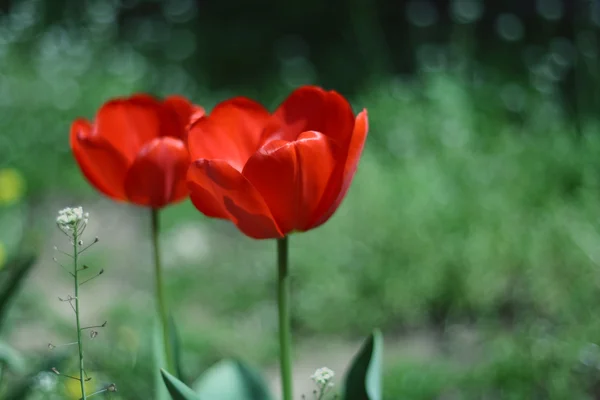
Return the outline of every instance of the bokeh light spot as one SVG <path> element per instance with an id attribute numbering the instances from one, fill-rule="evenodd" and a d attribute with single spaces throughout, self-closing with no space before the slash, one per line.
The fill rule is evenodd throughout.
<path id="1" fill-rule="evenodd" d="M 562 37 L 558 37 L 553 39 L 550 44 L 550 48 L 552 53 L 552 58 L 555 63 L 563 67 L 568 67 L 574 64 L 577 54 L 574 46 L 570 40 L 566 38 Z"/>
<path id="2" fill-rule="evenodd" d="M 8 168 L 0 170 L 0 204 L 7 205 L 18 202 L 23 196 L 25 192 L 25 180 L 19 171 L 13 168 Z"/>
<path id="3" fill-rule="evenodd" d="M 497 17 L 496 24 L 496 30 L 498 34 L 503 40 L 511 42 L 517 41 L 522 39 L 524 35 L 524 29 L 523 25 L 521 21 L 516 15 L 512 14 L 505 13 Z"/>
<path id="4" fill-rule="evenodd" d="M 547 20 L 552 21 L 560 20 L 563 16 L 564 10 L 564 5 L 562 0 L 537 0 L 536 5 L 536 9 L 539 15 Z"/>
<path id="5" fill-rule="evenodd" d="M 169 0 L 163 2 L 163 11 L 166 18 L 170 21 L 174 23 L 183 23 L 189 21 L 195 17 L 197 13 L 197 6 L 195 0 Z"/>
<path id="6" fill-rule="evenodd" d="M 458 23 L 472 23 L 480 19 L 483 14 L 484 10 L 484 6 L 483 1 L 479 0 L 454 0 L 451 5 L 451 14 L 454 21 Z"/>
<path id="7" fill-rule="evenodd" d="M 598 42 L 595 34 L 591 31 L 583 31 L 578 33 L 576 38 L 577 46 L 581 52 L 585 57 L 592 58 L 596 58 L 598 55 Z"/>
<path id="8" fill-rule="evenodd" d="M 434 25 L 438 20 L 439 15 L 434 3 L 430 1 L 426 0 L 413 0 L 408 2 L 406 6 L 406 15 L 409 22 L 414 25 L 418 27 L 428 27 Z"/>

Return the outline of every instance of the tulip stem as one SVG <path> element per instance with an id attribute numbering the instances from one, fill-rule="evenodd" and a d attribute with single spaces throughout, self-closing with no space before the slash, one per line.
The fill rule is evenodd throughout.
<path id="1" fill-rule="evenodd" d="M 278 272 L 278 291 L 277 295 L 278 305 L 279 327 L 280 357 L 280 365 L 282 392 L 282 400 L 292 400 L 292 377 L 291 354 L 291 337 L 289 297 L 288 249 L 288 240 L 287 236 L 277 240 Z"/>
<path id="2" fill-rule="evenodd" d="M 151 233 L 152 241 L 155 276 L 155 293 L 157 304 L 159 317 L 162 330 L 163 344 L 163 356 L 166 363 L 165 369 L 172 374 L 176 373 L 174 365 L 169 332 L 169 322 L 166 302 L 164 294 L 163 281 L 163 276 L 161 264 L 159 245 L 159 213 L 157 209 L 151 209 Z"/>

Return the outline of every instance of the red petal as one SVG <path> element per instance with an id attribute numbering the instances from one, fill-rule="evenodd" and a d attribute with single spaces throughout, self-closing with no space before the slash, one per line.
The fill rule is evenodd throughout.
<path id="1" fill-rule="evenodd" d="M 356 118 L 353 134 L 348 153 L 348 157 L 346 161 L 345 168 L 344 184 L 340 196 L 344 197 L 351 183 L 357 168 L 366 140 L 369 126 L 368 123 L 368 114 L 365 108 Z"/>
<path id="2" fill-rule="evenodd" d="M 118 200 L 126 200 L 126 196 L 124 192 L 124 182 L 129 163 L 125 157 L 107 141 L 100 137 L 90 137 L 92 130 L 92 125 L 87 120 L 81 119 L 77 119 L 71 124 L 70 141 L 70 145 L 75 158 L 82 172 L 89 182 L 98 190 L 109 197 Z"/>
<path id="3" fill-rule="evenodd" d="M 259 147 L 261 133 L 270 115 L 262 105 L 247 98 L 237 97 L 218 104 L 213 110 L 211 114 L 196 121 L 190 128 L 188 143 L 192 160 L 201 159 L 214 159 L 225 160 L 240 172 L 247 160 Z"/>
<path id="4" fill-rule="evenodd" d="M 293 141 L 304 131 L 315 131 L 320 132 L 334 141 L 341 150 L 346 149 L 350 141 L 354 124 L 354 115 L 350 105 L 341 95 L 334 91 L 326 91 L 316 86 L 304 86 L 295 90 L 279 107 L 274 114 L 275 122 L 270 123 L 263 136 L 263 142 L 276 139 L 282 139 L 288 141 Z"/>
<path id="5" fill-rule="evenodd" d="M 285 234 L 294 230 L 305 230 L 322 197 L 335 165 L 335 159 L 331 141 L 323 134 L 313 131 L 301 133 L 297 141 L 287 142 L 279 140 L 271 142 L 262 148 L 249 159 L 243 171 L 243 175 L 251 182 L 262 195 L 274 216 L 281 231 Z"/>
<path id="6" fill-rule="evenodd" d="M 97 115 L 94 127 L 90 135 L 94 137 L 102 137 L 123 154 L 131 162 L 144 144 L 161 135 L 161 103 L 149 95 L 139 94 L 128 98 L 119 98 L 108 101 L 100 109 Z"/>
<path id="7" fill-rule="evenodd" d="M 166 98 L 163 102 L 164 108 L 169 112 L 171 116 L 174 116 L 174 126 L 167 129 L 173 132 L 170 134 L 162 131 L 162 136 L 172 136 L 180 138 L 185 142 L 187 139 L 187 128 L 189 124 L 202 117 L 206 113 L 203 107 L 193 104 L 186 98 L 182 96 L 174 95 Z"/>
<path id="8" fill-rule="evenodd" d="M 315 219 L 311 227 L 312 228 L 319 226 L 328 220 L 338 208 L 345 196 L 349 188 L 357 168 L 365 143 L 368 131 L 368 116 L 366 108 L 357 116 L 349 149 L 346 161 L 343 165 L 343 170 L 341 168 L 333 174 L 333 179 L 326 195 L 324 196 L 321 204 L 315 215 Z"/>
<path id="9" fill-rule="evenodd" d="M 192 115 L 196 118 L 199 118 L 205 114 L 205 111 L 203 107 L 196 105 L 191 102 L 185 97 L 176 95 L 172 95 L 164 99 L 163 104 L 170 109 L 174 111 L 178 115 L 180 124 L 185 127 L 190 123 L 190 118 Z"/>
<path id="10" fill-rule="evenodd" d="M 183 200 L 187 195 L 187 188 L 185 182 L 185 177 L 189 162 L 188 153 L 182 141 L 172 137 L 162 137 L 153 139 L 142 148 L 138 154 L 126 177 L 125 188 L 128 199 L 135 204 L 156 208 L 160 208 L 172 203 Z"/>
<path id="11" fill-rule="evenodd" d="M 278 238 L 284 237 L 276 225 L 269 209 L 260 194 L 242 174 L 225 161 L 200 159 L 192 163 L 188 172 L 187 179 L 191 200 L 198 210 L 209 216 L 225 218 L 234 222 L 243 233 L 255 239 Z"/>

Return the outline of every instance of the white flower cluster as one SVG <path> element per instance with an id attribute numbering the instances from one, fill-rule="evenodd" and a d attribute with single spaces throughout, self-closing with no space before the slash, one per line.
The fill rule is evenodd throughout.
<path id="1" fill-rule="evenodd" d="M 68 207 L 59 211 L 56 221 L 60 228 L 67 231 L 74 231 L 82 221 L 86 225 L 89 217 L 89 213 L 84 213 L 82 207 L 72 208 Z"/>
<path id="2" fill-rule="evenodd" d="M 331 382 L 335 376 L 334 371 L 326 367 L 318 368 L 311 377 L 311 378 L 318 386 L 322 388 L 326 386 L 333 386 L 333 382 Z"/>

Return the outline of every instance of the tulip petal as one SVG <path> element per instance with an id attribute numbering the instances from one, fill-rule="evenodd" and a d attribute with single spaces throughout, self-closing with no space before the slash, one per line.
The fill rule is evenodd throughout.
<path id="1" fill-rule="evenodd" d="M 166 111 L 171 114 L 168 115 L 170 124 L 166 128 L 168 133 L 162 132 L 162 136 L 170 136 L 177 137 L 185 141 L 187 140 L 187 128 L 189 124 L 194 122 L 198 119 L 205 115 L 205 111 L 203 107 L 193 104 L 185 97 L 177 95 L 173 95 L 168 97 L 163 101 L 163 105 Z"/>
<path id="2" fill-rule="evenodd" d="M 365 108 L 356 118 L 353 134 L 345 163 L 339 166 L 344 168 L 338 168 L 332 175 L 332 180 L 328 189 L 322 200 L 320 205 L 315 214 L 311 228 L 315 228 L 328 220 L 338 208 L 345 196 L 350 186 L 357 168 L 364 146 L 368 132 L 368 115 Z"/>
<path id="3" fill-rule="evenodd" d="M 163 102 L 164 105 L 175 112 L 179 118 L 180 124 L 185 127 L 190 123 L 190 119 L 193 115 L 195 119 L 202 117 L 205 113 L 204 108 L 191 102 L 185 97 L 177 95 L 173 95 L 165 98 Z"/>
<path id="4" fill-rule="evenodd" d="M 109 101 L 100 108 L 96 117 L 95 124 L 90 136 L 105 138 L 113 147 L 118 149 L 131 163 L 143 145 L 155 138 L 161 136 L 161 103 L 152 97 L 144 94 L 140 94 L 127 98 L 117 98 Z"/>
<path id="5" fill-rule="evenodd" d="M 367 137 L 369 127 L 367 110 L 365 109 L 357 115 L 355 122 L 352 139 L 351 141 L 345 166 L 344 181 L 340 195 L 343 199 L 351 183 L 357 168 Z"/>
<path id="6" fill-rule="evenodd" d="M 288 142 L 277 140 L 269 143 L 251 157 L 244 168 L 243 174 L 263 196 L 283 234 L 296 230 L 306 230 L 311 217 L 317 208 L 329 181 L 332 172 L 336 166 L 335 147 L 332 141 L 320 132 L 309 131 L 301 134 L 296 141 Z"/>
<path id="7" fill-rule="evenodd" d="M 192 159 L 216 159 L 227 160 L 229 164 L 239 171 L 241 171 L 248 158 L 257 150 L 260 144 L 260 139 L 264 126 L 271 114 L 260 104 L 249 99 L 241 97 L 237 97 L 218 104 L 209 115 L 199 119 L 190 126 L 188 140 L 189 151 Z"/>
<path id="8" fill-rule="evenodd" d="M 279 238 L 284 237 L 276 224 L 270 211 L 261 195 L 243 175 L 226 161 L 199 159 L 192 163 L 188 171 L 187 180 L 192 202 L 198 210 L 208 216 L 229 219 L 246 235 L 256 239 Z"/>
<path id="9" fill-rule="evenodd" d="M 270 122 L 263 135 L 263 142 L 279 139 L 293 141 L 302 133 L 306 131 L 317 131 L 332 139 L 342 151 L 348 147 L 350 142 L 354 123 L 354 115 L 351 107 L 347 100 L 335 91 L 327 91 L 315 86 L 304 86 L 293 91 L 290 95 L 278 108 L 273 116 L 277 123 Z"/>
<path id="10" fill-rule="evenodd" d="M 124 190 L 124 182 L 129 163 L 125 157 L 107 141 L 100 137 L 95 137 L 91 135 L 93 127 L 89 121 L 82 119 L 77 119 L 71 124 L 70 141 L 70 145 L 75 158 L 82 172 L 89 182 L 98 190 L 109 197 L 117 200 L 126 201 L 126 196 Z"/>
<path id="11" fill-rule="evenodd" d="M 189 164 L 189 156 L 184 144 L 181 140 L 171 137 L 163 137 L 154 139 L 143 146 L 129 170 L 125 180 L 125 189 L 128 199 L 135 204 L 156 208 L 160 208 L 172 203 L 183 200 L 187 195 L 187 189 L 185 181 L 186 172 Z"/>

